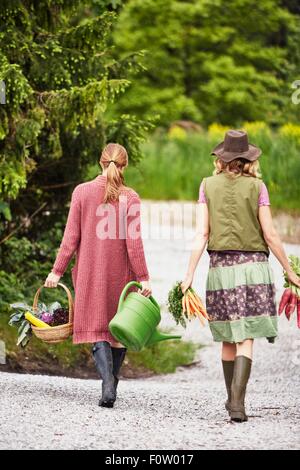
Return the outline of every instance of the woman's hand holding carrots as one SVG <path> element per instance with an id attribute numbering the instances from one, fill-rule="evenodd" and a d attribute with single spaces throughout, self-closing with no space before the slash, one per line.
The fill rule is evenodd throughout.
<path id="1" fill-rule="evenodd" d="M 181 288 L 183 295 L 187 289 L 192 286 L 193 280 L 193 276 L 189 274 L 187 274 L 185 279 L 181 284 Z"/>
<path id="2" fill-rule="evenodd" d="M 200 320 L 203 325 L 205 324 L 205 319 L 209 320 L 209 317 L 203 304 L 200 298 L 191 286 L 192 282 L 192 276 L 187 276 L 183 282 L 177 282 L 170 291 L 168 295 L 168 307 L 169 311 L 172 315 L 177 324 L 180 323 L 184 327 L 186 327 L 187 321 L 192 319 L 197 316 Z"/>

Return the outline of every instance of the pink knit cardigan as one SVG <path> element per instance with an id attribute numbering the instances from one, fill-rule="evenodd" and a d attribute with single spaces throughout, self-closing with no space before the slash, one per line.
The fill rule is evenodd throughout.
<path id="1" fill-rule="evenodd" d="M 92 181 L 78 185 L 73 191 L 69 213 L 63 237 L 52 271 L 59 276 L 63 275 L 72 257 L 76 253 L 76 260 L 75 265 L 72 269 L 72 278 L 75 291 L 74 327 L 73 338 L 73 343 L 91 343 L 99 341 L 107 341 L 114 345 L 116 341 L 109 332 L 108 325 L 110 321 L 116 313 L 119 297 L 124 286 L 131 280 L 143 281 L 149 279 L 144 253 L 140 227 L 140 198 L 132 189 L 126 188 L 121 193 L 120 202 L 116 201 L 110 205 L 111 211 L 107 212 L 103 203 L 106 181 L 106 177 L 100 175 Z M 111 231 L 110 235 L 105 234 L 108 230 L 108 219 Z"/>

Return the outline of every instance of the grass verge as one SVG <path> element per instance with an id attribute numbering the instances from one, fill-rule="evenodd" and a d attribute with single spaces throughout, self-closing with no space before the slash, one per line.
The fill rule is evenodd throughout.
<path id="1" fill-rule="evenodd" d="M 0 365 L 0 371 L 54 375 L 83 378 L 98 378 L 91 353 L 91 344 L 73 345 L 70 340 L 54 345 L 47 345 L 33 336 L 25 350 L 16 346 L 17 330 L 7 325 L 9 315 L 2 313 L 0 317 L 0 340 L 4 341 L 6 350 L 6 365 Z M 146 377 L 155 374 L 175 372 L 177 367 L 189 365 L 193 362 L 198 346 L 189 342 L 174 341 L 170 340 L 155 345 L 140 352 L 128 352 L 122 372 L 123 377 L 133 378 L 138 377 Z"/>
<path id="2" fill-rule="evenodd" d="M 129 359 L 133 366 L 138 368 L 142 366 L 156 373 L 174 373 L 177 367 L 190 365 L 193 361 L 197 350 L 199 346 L 191 342 L 185 342 L 178 340 L 169 340 L 163 342 L 157 343 L 154 345 L 139 352 L 128 352 Z"/>
<path id="3" fill-rule="evenodd" d="M 126 170 L 126 183 L 137 191 L 142 198 L 156 200 L 187 200 L 194 201 L 198 199 L 199 186 L 202 179 L 211 175 L 214 169 L 211 151 L 217 143 L 222 142 L 226 128 L 218 125 L 212 125 L 209 130 L 194 134 L 182 132 L 178 136 L 171 133 L 158 133 L 152 136 L 143 146 L 142 150 L 144 157 L 138 166 L 129 166 Z M 245 123 L 242 127 L 248 131 L 250 142 L 262 148 L 262 154 L 260 161 L 263 179 L 267 185 L 271 199 L 272 208 L 299 214 L 300 210 L 299 202 L 300 198 L 300 126 L 285 125 L 275 133 L 264 123 Z M 87 180 L 99 174 L 99 167 L 96 165 L 88 168 Z"/>

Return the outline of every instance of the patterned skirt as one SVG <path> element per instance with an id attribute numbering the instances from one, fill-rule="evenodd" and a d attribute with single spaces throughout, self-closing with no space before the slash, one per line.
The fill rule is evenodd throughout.
<path id="1" fill-rule="evenodd" d="M 206 306 L 210 319 L 210 327 L 214 340 L 232 343 L 238 343 L 248 339 L 266 337 L 272 343 L 277 335 L 277 317 L 275 299 L 275 290 L 273 273 L 269 265 L 267 255 L 262 252 L 210 251 L 210 266 L 208 274 L 206 289 Z"/>

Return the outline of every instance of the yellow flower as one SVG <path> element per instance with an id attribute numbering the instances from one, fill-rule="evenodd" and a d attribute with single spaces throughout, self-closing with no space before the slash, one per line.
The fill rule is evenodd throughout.
<path id="1" fill-rule="evenodd" d="M 208 131 L 209 137 L 215 140 L 219 140 L 221 139 L 223 140 L 225 134 L 230 128 L 231 127 L 220 125 L 222 124 L 214 123 L 209 126 Z"/>
<path id="2" fill-rule="evenodd" d="M 182 127 L 178 126 L 172 126 L 169 130 L 168 135 L 169 139 L 174 140 L 185 140 L 187 136 L 187 133 Z"/>
<path id="3" fill-rule="evenodd" d="M 265 132 L 269 133 L 271 131 L 270 130 L 265 122 L 259 121 L 254 121 L 252 122 L 244 122 L 243 125 L 243 129 L 247 131 L 249 134 L 253 135 Z"/>
<path id="4" fill-rule="evenodd" d="M 294 140 L 298 143 L 300 143 L 300 125 L 289 123 L 288 123 L 284 125 L 279 129 L 279 135 L 281 135 L 281 136 L 289 139 Z"/>

